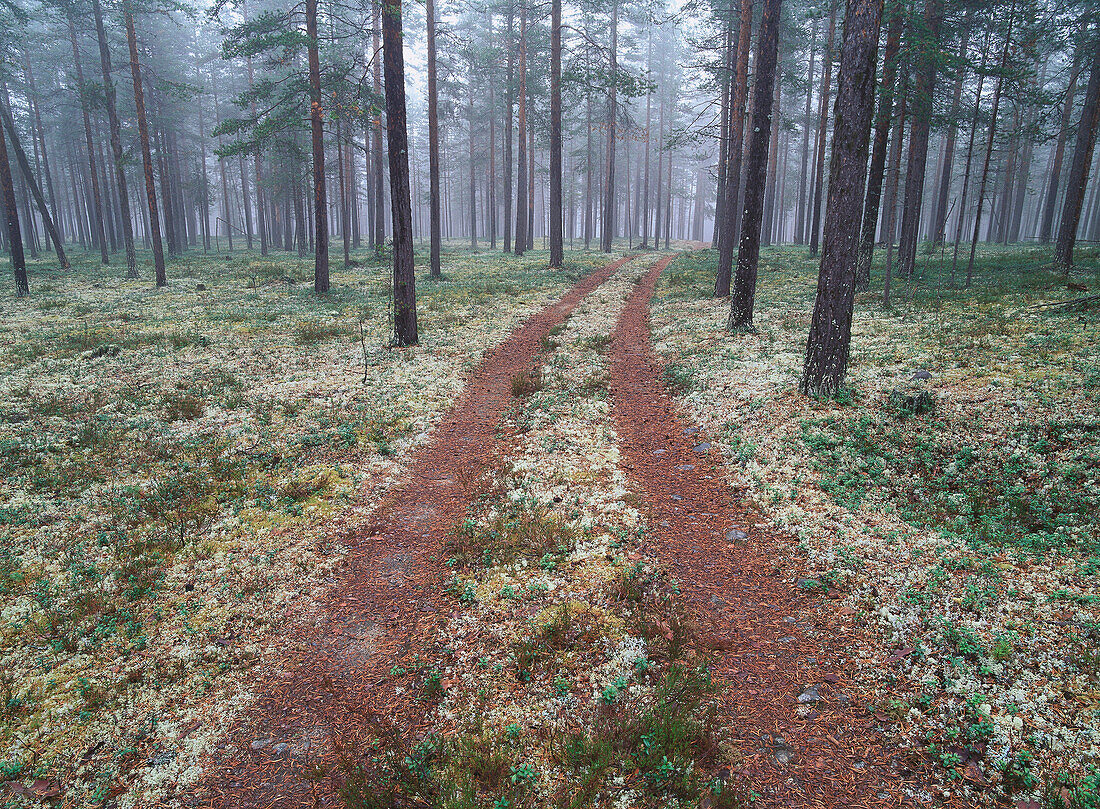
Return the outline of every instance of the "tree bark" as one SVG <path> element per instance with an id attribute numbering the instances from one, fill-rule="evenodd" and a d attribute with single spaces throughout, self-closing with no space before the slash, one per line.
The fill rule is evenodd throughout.
<path id="1" fill-rule="evenodd" d="M 429 258 L 430 274 L 432 278 L 441 278 L 441 233 L 438 101 L 435 29 L 435 0 L 426 0 L 427 50 L 427 69 L 429 160 L 429 229 L 430 237 Z"/>
<path id="2" fill-rule="evenodd" d="M 834 396 L 844 381 L 849 354 L 861 216 L 868 152 L 868 143 L 875 96 L 875 68 L 883 0 L 849 0 L 845 14 L 834 121 L 828 195 L 824 231 L 824 240 L 816 300 L 809 334 L 800 390 L 809 395 Z"/>
<path id="3" fill-rule="evenodd" d="M 526 198 L 527 190 L 527 134 L 526 111 L 526 3 L 521 7 L 519 53 L 519 86 L 517 94 L 517 173 L 516 196 L 515 255 L 522 256 L 525 251 L 527 242 L 526 228 L 528 215 Z"/>
<path id="4" fill-rule="evenodd" d="M 563 213 L 562 132 L 561 67 L 561 0 L 552 0 L 551 21 L 551 64 L 550 85 L 551 97 L 550 120 L 550 149 L 549 166 L 550 176 L 549 247 L 550 251 L 549 266 L 553 268 L 560 268 L 563 262 L 564 238 L 562 217 Z"/>
<path id="5" fill-rule="evenodd" d="M 727 139 L 727 171 L 722 205 L 723 219 L 718 239 L 719 258 L 713 297 L 725 297 L 729 295 L 733 266 L 736 228 L 738 219 L 742 214 L 737 205 L 740 187 L 748 77 L 748 64 L 752 19 L 752 0 L 741 0 L 737 41 L 737 57 L 729 119 L 730 130 Z"/>
<path id="6" fill-rule="evenodd" d="M 330 287 L 329 272 L 329 256 L 328 209 L 326 187 L 322 102 L 318 40 L 318 0 L 306 0 L 306 23 L 310 96 L 310 110 L 314 195 L 315 270 L 314 275 L 314 287 L 316 293 L 327 293 Z"/>
<path id="7" fill-rule="evenodd" d="M 1040 228 L 1039 239 L 1041 243 L 1046 244 L 1050 242 L 1053 230 L 1054 215 L 1057 204 L 1058 192 L 1065 152 L 1066 138 L 1070 125 L 1076 91 L 1076 87 L 1079 71 L 1075 66 L 1071 66 L 1071 73 L 1062 110 L 1061 120 L 1054 153 Z"/>
<path id="8" fill-rule="evenodd" d="M 389 160 L 394 264 L 393 271 L 395 343 L 400 346 L 415 345 L 418 341 L 411 206 L 406 118 L 405 83 L 402 40 L 401 0 L 382 0 L 382 14 L 388 154 Z"/>
<path id="9" fill-rule="evenodd" d="M 898 252 L 898 269 L 903 276 L 908 277 L 914 272 L 923 198 L 936 72 L 939 33 L 942 16 L 942 0 L 925 0 L 922 22 L 924 29 L 921 33 L 923 41 L 918 44 L 919 55 L 914 88 L 912 123 L 910 133 L 901 228 Z"/>
<path id="10" fill-rule="evenodd" d="M 798 196 L 796 203 L 797 208 L 795 220 L 795 242 L 800 245 L 806 244 L 806 214 L 810 204 L 810 200 L 807 196 L 810 169 L 809 162 L 809 140 L 812 104 L 816 35 L 817 25 L 815 20 L 811 28 L 807 86 L 802 131 L 802 149 Z"/>
<path id="11" fill-rule="evenodd" d="M 609 76 L 608 101 L 606 174 L 603 221 L 601 223 L 601 250 L 606 253 L 611 252 L 615 226 L 616 203 L 615 194 L 615 173 L 617 125 L 617 71 L 618 14 L 619 4 L 618 0 L 612 0 L 612 8 L 609 57 Z"/>
<path id="12" fill-rule="evenodd" d="M 385 178 L 383 152 L 383 131 L 381 110 L 379 107 L 373 117 L 373 140 L 372 149 L 374 160 L 374 219 L 375 240 L 374 247 L 377 256 L 381 256 L 386 242 L 385 223 Z M 382 50 L 380 42 L 381 32 L 381 0 L 373 0 L 373 49 L 374 53 L 373 78 L 374 90 L 376 98 L 382 96 L 382 68 L 380 56 Z"/>
<path id="13" fill-rule="evenodd" d="M 836 2 L 831 2 L 826 49 L 823 56 L 823 66 L 818 129 L 815 147 L 815 175 L 813 188 L 812 211 L 810 219 L 810 232 L 808 238 L 811 256 L 818 255 L 821 210 L 824 187 L 824 174 L 829 102 L 831 91 L 831 71 L 834 58 L 835 28 L 837 6 Z"/>
<path id="14" fill-rule="evenodd" d="M 12 151 L 15 155 L 25 179 L 30 194 L 33 198 L 41 216 L 48 234 L 53 243 L 58 262 L 62 269 L 70 269 L 70 264 L 64 250 L 59 232 L 49 211 L 46 201 L 29 162 L 18 138 L 7 97 L 6 85 L 3 89 L 4 98 L 0 100 L 0 114 L 3 118 L 3 125 L 8 135 Z"/>
<path id="15" fill-rule="evenodd" d="M 753 126 L 750 136 L 746 172 L 745 197 L 736 274 L 732 291 L 728 328 L 732 330 L 751 330 L 760 243 L 760 234 L 767 160 L 772 116 L 773 89 L 777 58 L 781 0 L 763 0 L 760 33 L 758 39 L 755 64 L 756 82 L 754 90 Z"/>
<path id="16" fill-rule="evenodd" d="M 100 249 L 102 265 L 110 265 L 103 223 L 103 208 L 98 175 L 96 170 L 95 157 L 87 97 L 87 92 L 76 35 L 75 24 L 70 13 L 68 20 L 68 26 L 71 46 L 74 58 L 74 68 L 76 73 L 91 182 L 93 205 L 92 223 L 94 239 Z"/>
<path id="17" fill-rule="evenodd" d="M 1073 253 L 1092 156 L 1096 140 L 1098 119 L 1100 115 L 1100 27 L 1093 35 L 1090 74 L 1081 115 L 1077 130 L 1077 138 L 1066 186 L 1066 194 L 1054 254 L 1054 264 L 1068 274 L 1073 265 Z"/>
<path id="18" fill-rule="evenodd" d="M 148 123 L 145 109 L 143 83 L 141 75 L 136 35 L 131 5 L 131 0 L 124 0 L 123 8 L 130 56 L 130 66 L 133 83 L 134 95 L 145 178 L 147 209 L 150 235 L 154 257 L 156 287 L 166 286 L 166 278 L 163 247 L 161 236 L 152 160 L 149 143 Z"/>
<path id="19" fill-rule="evenodd" d="M 16 295 L 22 297 L 30 293 L 19 220 L 18 208 L 4 133 L 0 130 L 0 196 L 2 194 L 9 246 L 16 284 Z"/>
<path id="20" fill-rule="evenodd" d="M 856 291 L 866 291 L 870 285 L 870 276 L 886 160 L 891 120 L 894 113 L 894 102 L 901 37 L 904 26 L 904 16 L 896 1 L 891 8 L 883 61 L 883 72 L 878 111 L 876 116 L 874 141 L 868 174 L 856 275 Z"/>

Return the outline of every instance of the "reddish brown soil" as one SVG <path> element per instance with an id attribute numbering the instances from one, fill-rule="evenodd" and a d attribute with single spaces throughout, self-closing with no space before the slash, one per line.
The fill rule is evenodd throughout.
<path id="1" fill-rule="evenodd" d="M 403 483 L 377 508 L 367 530 L 354 529 L 347 541 L 351 550 L 314 626 L 293 629 L 284 640 L 286 660 L 279 670 L 266 672 L 254 688 L 262 694 L 254 708 L 239 722 L 212 764 L 209 777 L 198 795 L 204 805 L 237 809 L 335 805 L 333 772 L 339 777 L 337 748 L 352 751 L 362 744 L 373 723 L 382 720 L 411 735 L 422 723 L 423 703 L 418 701 L 416 678 L 389 676 L 395 665 L 410 669 L 415 655 L 429 652 L 427 641 L 457 602 L 442 591 L 447 568 L 440 564 L 440 551 L 447 532 L 464 516 L 474 493 L 471 488 L 478 475 L 505 446 L 498 426 L 511 401 L 511 380 L 515 374 L 530 369 L 542 337 L 571 312 L 578 302 L 626 261 L 625 257 L 595 272 L 576 285 L 560 301 L 535 314 L 485 358 L 469 380 L 463 395 L 432 433 L 429 443 L 419 451 Z"/>
<path id="2" fill-rule="evenodd" d="M 661 367 L 650 347 L 648 304 L 658 276 L 671 259 L 659 260 L 629 298 L 614 335 L 611 350 L 612 415 L 626 469 L 647 507 L 656 556 L 669 565 L 701 644 L 712 651 L 715 680 L 723 687 L 722 723 L 744 758 L 740 771 L 748 788 L 761 795 L 753 806 L 839 807 L 902 806 L 904 785 L 889 737 L 867 711 L 858 684 L 850 681 L 848 672 L 854 669 L 846 655 L 862 632 L 829 601 L 801 592 L 773 560 L 787 557 L 793 539 L 756 528 L 759 517 L 735 500 L 719 455 L 709 450 L 707 440 L 679 415 L 661 380 Z M 822 698 L 805 719 L 797 716 L 798 695 L 815 684 Z M 748 532 L 747 540 L 726 536 L 733 528 Z"/>

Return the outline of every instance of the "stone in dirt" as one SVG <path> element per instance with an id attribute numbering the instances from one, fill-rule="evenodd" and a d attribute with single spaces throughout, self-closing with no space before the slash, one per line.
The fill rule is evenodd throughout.
<path id="1" fill-rule="evenodd" d="M 253 751 L 257 751 L 263 748 L 271 742 L 271 739 L 255 739 L 250 743 L 250 747 Z"/>
<path id="2" fill-rule="evenodd" d="M 743 541 L 748 539 L 748 533 L 740 529 L 731 529 L 726 535 L 726 540 L 730 542 L 735 541 Z"/>
<path id="3" fill-rule="evenodd" d="M 818 687 L 815 685 L 807 688 L 797 697 L 799 704 L 812 704 L 818 702 L 821 698 L 819 694 Z"/>
<path id="4" fill-rule="evenodd" d="M 710 451 L 711 445 L 709 442 L 704 442 L 694 447 L 693 451 L 700 454 L 705 454 Z"/>
<path id="5" fill-rule="evenodd" d="M 923 380 L 927 380 L 932 378 L 932 374 L 924 369 L 919 369 L 914 372 L 910 378 L 911 381 Z"/>

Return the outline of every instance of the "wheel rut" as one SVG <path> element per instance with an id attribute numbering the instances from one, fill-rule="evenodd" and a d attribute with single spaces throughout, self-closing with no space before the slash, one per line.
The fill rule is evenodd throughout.
<path id="1" fill-rule="evenodd" d="M 662 383 L 662 367 L 651 348 L 648 307 L 658 277 L 674 257 L 659 259 L 627 301 L 611 341 L 612 422 L 618 435 L 622 463 L 646 506 L 655 556 L 670 566 L 700 645 L 709 648 L 715 679 L 722 687 L 720 722 L 734 736 L 740 757 L 739 775 L 758 797 L 753 806 L 839 807 L 906 806 L 900 767 L 878 722 L 863 706 L 858 687 L 845 672 L 853 670 L 845 650 L 861 630 L 825 602 L 799 591 L 775 565 L 777 549 L 794 541 L 764 529 L 760 516 L 735 500 L 719 453 L 679 411 Z"/>
<path id="2" fill-rule="evenodd" d="M 345 528 L 349 550 L 343 567 L 312 626 L 296 627 L 283 638 L 284 656 L 279 667 L 253 686 L 260 698 L 236 724 L 210 764 L 206 780 L 183 799 L 190 804 L 240 809 L 337 805 L 333 775 L 341 756 L 357 749 L 380 724 L 414 735 L 424 722 L 422 705 L 413 695 L 385 684 L 392 667 L 407 665 L 428 643 L 456 602 L 442 589 L 446 572 L 439 560 L 444 535 L 464 516 L 475 494 L 470 488 L 486 465 L 506 447 L 498 426 L 511 401 L 511 378 L 532 366 L 541 339 L 572 312 L 580 301 L 633 257 L 628 255 L 588 275 L 555 303 L 536 313 L 485 357 L 469 379 L 463 394 L 432 432 L 427 444 L 417 453 L 403 481 L 371 515 L 369 526 Z"/>

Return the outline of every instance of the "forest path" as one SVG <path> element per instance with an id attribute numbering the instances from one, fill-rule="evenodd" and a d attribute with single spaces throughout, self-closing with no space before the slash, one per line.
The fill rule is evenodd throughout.
<path id="1" fill-rule="evenodd" d="M 467 383 L 465 391 L 418 452 L 404 480 L 373 512 L 368 529 L 349 538 L 350 551 L 314 626 L 299 628 L 285 638 L 285 662 L 263 685 L 264 693 L 233 729 L 225 746 L 215 756 L 200 795 L 203 805 L 238 809 L 338 805 L 330 780 L 315 777 L 339 764 L 341 748 L 348 756 L 368 738 L 374 723 L 395 727 L 408 737 L 424 723 L 424 707 L 415 694 L 383 684 L 394 667 L 409 667 L 435 635 L 453 601 L 442 586 L 448 570 L 440 563 L 442 544 L 448 531 L 466 515 L 478 476 L 507 445 L 500 429 L 501 418 L 512 402 L 511 381 L 515 374 L 532 369 L 542 338 L 571 313 L 578 303 L 633 257 L 628 255 L 585 277 L 556 303 L 535 314 L 485 357 Z"/>
<path id="2" fill-rule="evenodd" d="M 658 276 L 672 260 L 672 256 L 659 259 L 628 299 L 611 341 L 612 421 L 618 437 L 623 466 L 645 504 L 653 553 L 669 566 L 700 644 L 711 650 L 712 672 L 723 691 L 719 723 L 733 735 L 744 758 L 739 774 L 758 797 L 753 806 L 877 807 L 905 805 L 904 788 L 888 737 L 860 698 L 858 684 L 849 682 L 844 671 L 855 669 L 846 658 L 845 646 L 862 631 L 832 603 L 802 592 L 788 580 L 789 572 L 775 569 L 776 549 L 791 542 L 755 527 L 760 517 L 734 498 L 718 450 L 680 416 L 661 379 L 662 367 L 651 348 L 648 307 Z"/>

